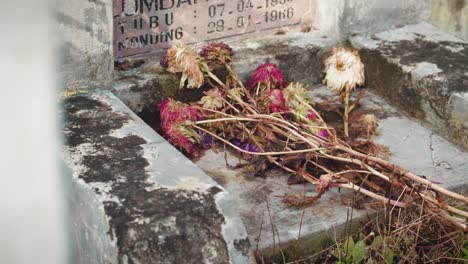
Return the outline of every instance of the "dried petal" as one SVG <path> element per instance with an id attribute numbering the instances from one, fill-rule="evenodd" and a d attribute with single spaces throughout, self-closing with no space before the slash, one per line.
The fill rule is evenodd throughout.
<path id="1" fill-rule="evenodd" d="M 353 50 L 348 48 L 339 47 L 333 49 L 332 55 L 325 60 L 325 70 L 326 74 L 325 81 L 329 88 L 340 92 L 345 89 L 348 84 L 350 89 L 354 89 L 358 85 L 363 86 L 365 81 L 364 70 L 364 64 L 362 63 L 357 50 Z"/>
<path id="2" fill-rule="evenodd" d="M 199 156 L 199 151 L 195 146 L 196 140 L 195 131 L 187 127 L 181 122 L 171 122 L 162 127 L 164 136 L 170 143 L 181 148 L 188 154 L 195 157 Z"/>
<path id="3" fill-rule="evenodd" d="M 321 192 L 328 191 L 330 187 L 332 180 L 332 175 L 326 174 L 321 176 L 319 181 L 319 185 L 317 189 L 318 192 Z"/>
<path id="4" fill-rule="evenodd" d="M 378 120 L 376 116 L 373 114 L 367 114 L 362 116 L 360 121 L 362 122 L 369 132 L 371 132 L 375 134 L 377 133 L 378 124 Z"/>
<path id="5" fill-rule="evenodd" d="M 279 112 L 281 113 L 288 112 L 288 108 L 286 106 L 286 102 L 283 94 L 281 90 L 279 89 L 273 89 L 269 91 L 268 91 L 266 95 L 266 101 L 267 99 L 266 105 L 268 105 L 272 113 Z"/>
<path id="6" fill-rule="evenodd" d="M 160 111 L 162 132 L 164 137 L 172 144 L 179 147 L 191 156 L 198 156 L 199 153 L 194 144 L 200 140 L 199 136 L 189 123 L 202 119 L 201 113 L 196 109 L 185 104 L 176 101 L 171 98 L 162 101 L 158 106 Z"/>
<path id="7" fill-rule="evenodd" d="M 222 42 L 210 42 L 204 47 L 203 48 L 200 53 L 200 56 L 207 60 L 209 63 L 218 64 L 222 65 L 223 64 L 227 63 L 228 64 L 232 62 L 233 60 L 234 53 L 231 47 L 226 44 Z"/>
<path id="8" fill-rule="evenodd" d="M 209 90 L 204 93 L 205 95 L 206 96 L 202 97 L 199 103 L 201 106 L 208 109 L 217 110 L 223 107 L 223 103 L 224 95 L 218 88 L 214 88 L 210 90 Z"/>
<path id="9" fill-rule="evenodd" d="M 303 84 L 299 83 L 290 83 L 283 91 L 286 99 L 288 100 L 286 101 L 293 101 L 298 100 L 297 97 L 301 99 L 301 100 L 305 102 L 309 102 L 310 100 L 308 94 L 309 91 L 305 88 Z"/>
<path id="10" fill-rule="evenodd" d="M 187 81 L 187 88 L 198 88 L 202 86 L 204 82 L 204 77 L 202 72 L 198 64 L 198 56 L 196 52 L 189 48 L 180 44 L 176 44 L 167 50 L 166 54 L 168 67 L 167 70 L 173 73 L 182 72 L 182 76 L 180 86 L 181 89 L 185 84 L 185 81 Z"/>
<path id="11" fill-rule="evenodd" d="M 210 149 L 212 147 L 213 141 L 213 137 L 210 135 L 200 130 L 196 130 L 197 133 L 200 137 L 200 143 L 204 149 Z"/>
<path id="12" fill-rule="evenodd" d="M 258 66 L 251 78 L 248 85 L 250 89 L 255 89 L 259 84 L 264 85 L 271 88 L 283 88 L 287 86 L 287 84 L 281 72 L 278 67 L 274 64 L 270 63 L 266 63 Z"/>
<path id="13" fill-rule="evenodd" d="M 315 112 L 311 110 L 309 110 L 307 115 L 306 118 L 310 120 L 316 120 L 317 118 L 317 116 Z"/>
<path id="14" fill-rule="evenodd" d="M 321 129 L 318 134 L 320 136 L 324 138 L 329 138 L 330 136 L 329 132 L 325 129 Z"/>

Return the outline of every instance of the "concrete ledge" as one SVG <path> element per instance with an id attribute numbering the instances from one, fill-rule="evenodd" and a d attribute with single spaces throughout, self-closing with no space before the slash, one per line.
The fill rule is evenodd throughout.
<path id="1" fill-rule="evenodd" d="M 421 23 L 368 36 L 356 36 L 351 39 L 351 43 L 360 50 L 361 56 L 366 66 L 367 85 L 372 88 L 411 115 L 421 120 L 433 127 L 435 132 L 446 137 L 468 148 L 468 114 L 466 110 L 468 106 L 468 43 L 449 35 L 426 23 Z"/>
<path id="2" fill-rule="evenodd" d="M 244 227 L 237 214 L 237 204 L 226 191 L 149 127 L 118 99 L 108 91 L 92 91 L 65 98 L 63 115 L 65 122 L 63 130 L 66 141 L 63 151 L 63 157 L 71 171 L 72 177 L 70 187 L 71 206 L 79 217 L 73 219 L 76 227 L 75 240 L 77 244 L 86 246 L 75 252 L 75 256 L 84 263 L 248 263 L 254 261 L 250 256 L 250 244 Z"/>

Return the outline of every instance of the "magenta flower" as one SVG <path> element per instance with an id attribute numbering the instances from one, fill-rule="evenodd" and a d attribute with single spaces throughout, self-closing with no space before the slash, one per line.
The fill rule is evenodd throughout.
<path id="1" fill-rule="evenodd" d="M 282 113 L 290 111 L 286 105 L 286 101 L 283 92 L 279 89 L 273 89 L 267 92 L 267 98 L 269 105 L 271 113 L 280 112 Z"/>
<path id="2" fill-rule="evenodd" d="M 199 151 L 195 145 L 196 141 L 195 141 L 193 133 L 197 133 L 183 126 L 183 122 L 171 122 L 162 127 L 164 136 L 170 143 L 182 149 L 191 156 L 195 157 L 199 157 Z"/>
<path id="3" fill-rule="evenodd" d="M 234 53 L 231 47 L 226 44 L 222 42 L 211 42 L 204 46 L 203 48 L 200 52 L 199 55 L 208 61 L 217 64 L 221 64 L 230 63 L 233 61 Z"/>
<path id="4" fill-rule="evenodd" d="M 274 64 L 270 63 L 266 63 L 258 66 L 251 78 L 248 85 L 250 89 L 255 89 L 259 84 L 268 86 L 271 88 L 283 88 L 287 86 L 287 84 L 281 72 L 278 67 Z"/>
<path id="5" fill-rule="evenodd" d="M 199 140 L 199 136 L 195 130 L 190 126 L 190 122 L 196 121 L 202 119 L 201 113 L 196 109 L 185 104 L 178 102 L 171 98 L 162 101 L 158 106 L 160 111 L 162 132 L 164 137 L 172 144 L 182 149 L 190 155 L 195 156 L 199 155 L 198 149 L 193 145 Z"/>
<path id="6" fill-rule="evenodd" d="M 318 134 L 320 136 L 324 138 L 329 138 L 330 136 L 329 132 L 327 130 L 323 129 L 321 129 Z"/>
<path id="7" fill-rule="evenodd" d="M 307 114 L 306 118 L 310 120 L 316 120 L 317 118 L 317 117 L 314 111 L 310 110 L 309 110 Z"/>
<path id="8" fill-rule="evenodd" d="M 202 114 L 196 109 L 180 102 L 178 102 L 171 98 L 162 100 L 158 107 L 160 111 L 161 121 L 163 123 L 178 119 L 182 119 L 196 121 L 203 119 Z"/>

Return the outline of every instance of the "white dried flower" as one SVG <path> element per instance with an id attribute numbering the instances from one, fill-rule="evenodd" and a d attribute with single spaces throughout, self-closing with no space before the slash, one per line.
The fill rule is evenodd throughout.
<path id="1" fill-rule="evenodd" d="M 378 121 L 377 117 L 373 114 L 366 114 L 361 117 L 361 120 L 362 122 L 367 128 L 368 133 L 372 133 L 377 134 L 378 122 Z"/>
<path id="2" fill-rule="evenodd" d="M 325 70 L 326 74 L 325 81 L 328 87 L 339 92 L 343 91 L 348 84 L 350 90 L 354 89 L 358 85 L 363 86 L 365 81 L 364 70 L 364 66 L 360 58 L 357 50 L 353 50 L 348 48 L 339 47 L 333 49 L 332 55 L 325 60 Z"/>
<path id="3" fill-rule="evenodd" d="M 181 44 L 174 44 L 171 48 L 167 50 L 166 55 L 168 63 L 168 71 L 173 73 L 182 72 L 182 75 L 180 85 L 181 89 L 184 85 L 187 80 L 187 88 L 198 88 L 202 86 L 204 81 L 204 77 L 202 72 L 199 67 L 198 62 L 198 54 L 190 48 L 185 46 Z"/>

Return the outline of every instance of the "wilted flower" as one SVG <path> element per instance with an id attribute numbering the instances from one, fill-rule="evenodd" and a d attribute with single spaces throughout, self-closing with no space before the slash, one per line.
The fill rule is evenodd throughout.
<path id="1" fill-rule="evenodd" d="M 207 133 L 204 132 L 200 130 L 196 130 L 197 133 L 200 137 L 200 142 L 201 146 L 205 149 L 210 149 L 212 147 L 213 141 L 213 137 Z"/>
<path id="2" fill-rule="evenodd" d="M 204 58 L 209 62 L 216 64 L 220 64 L 231 63 L 233 60 L 234 53 L 231 47 L 226 44 L 222 42 L 210 42 L 204 47 L 203 48 L 200 53 L 200 56 Z"/>
<path id="3" fill-rule="evenodd" d="M 368 135 L 371 133 L 377 134 L 378 122 L 378 121 L 377 117 L 373 114 L 367 114 L 361 117 L 361 122 L 366 126 Z"/>
<path id="4" fill-rule="evenodd" d="M 197 141 L 197 135 L 195 131 L 184 124 L 184 122 L 171 122 L 162 127 L 163 133 L 165 137 L 170 143 L 183 149 L 187 153 L 192 156 L 197 157 L 199 153 L 198 149 L 194 146 Z"/>
<path id="5" fill-rule="evenodd" d="M 234 139 L 230 140 L 230 142 L 237 147 L 246 151 L 253 152 L 258 152 L 260 151 L 259 147 L 254 144 L 251 144 L 249 140 L 247 139 L 243 141 L 241 141 L 237 139 Z"/>
<path id="6" fill-rule="evenodd" d="M 290 102 L 298 100 L 297 97 L 299 97 L 302 101 L 307 102 L 309 102 L 308 90 L 305 88 L 303 84 L 299 83 L 290 83 L 283 91 L 284 94 L 287 101 Z"/>
<path id="7" fill-rule="evenodd" d="M 200 102 L 199 103 L 205 108 L 215 110 L 222 108 L 224 95 L 218 88 L 214 88 L 204 92 L 205 96 L 201 98 Z"/>
<path id="8" fill-rule="evenodd" d="M 274 64 L 270 63 L 266 63 L 258 66 L 251 78 L 248 85 L 250 89 L 255 89 L 259 85 L 265 85 L 270 88 L 283 88 L 287 86 L 287 84 L 281 72 L 278 67 Z"/>
<path id="9" fill-rule="evenodd" d="M 316 120 L 317 118 L 317 116 L 315 112 L 311 110 L 308 110 L 308 114 L 307 114 L 306 118 L 310 120 Z"/>
<path id="10" fill-rule="evenodd" d="M 283 93 L 280 89 L 273 89 L 269 91 L 268 91 L 266 95 L 267 103 L 269 105 L 270 111 L 273 113 L 278 112 L 285 113 L 283 112 L 288 112 L 288 108 L 286 106 L 286 102 Z"/>
<path id="11" fill-rule="evenodd" d="M 333 49 L 332 55 L 325 60 L 325 70 L 326 74 L 325 81 L 328 87 L 339 92 L 345 89 L 345 86 L 348 85 L 350 89 L 354 89 L 358 85 L 364 85 L 365 80 L 364 73 L 364 64 L 362 63 L 357 50 L 353 50 L 348 48 L 341 47 Z"/>
<path id="12" fill-rule="evenodd" d="M 176 101 L 171 98 L 162 101 L 158 106 L 161 118 L 161 126 L 164 137 L 172 144 L 181 148 L 190 155 L 194 156 L 198 156 L 198 151 L 194 144 L 199 140 L 199 136 L 195 130 L 190 125 L 191 122 L 199 120 L 203 117 L 200 112 L 192 107 Z"/>
<path id="13" fill-rule="evenodd" d="M 158 107 L 160 111 L 161 122 L 163 123 L 178 119 L 180 118 L 190 120 L 196 121 L 202 119 L 202 114 L 198 110 L 183 103 L 176 101 L 171 98 L 160 101 Z"/>
<path id="14" fill-rule="evenodd" d="M 241 89 L 243 88 L 230 88 L 232 89 L 228 89 L 226 92 L 230 97 L 235 98 L 242 98 L 242 97 L 244 94 L 243 90 Z"/>
<path id="15" fill-rule="evenodd" d="M 176 44 L 166 51 L 166 55 L 167 59 L 168 71 L 173 73 L 182 72 L 182 76 L 180 84 L 180 88 L 182 88 L 187 80 L 187 88 L 198 88 L 202 86 L 204 81 L 204 77 L 197 60 L 198 56 L 196 52 L 189 48 L 180 44 Z"/>
<path id="16" fill-rule="evenodd" d="M 324 138 L 329 138 L 330 136 L 329 132 L 325 129 L 321 129 L 318 134 L 320 136 Z"/>
<path id="17" fill-rule="evenodd" d="M 322 175 L 319 180 L 319 185 L 317 189 L 318 192 L 322 192 L 327 191 L 331 188 L 330 187 L 332 180 L 332 175 L 326 174 L 324 175 Z"/>

